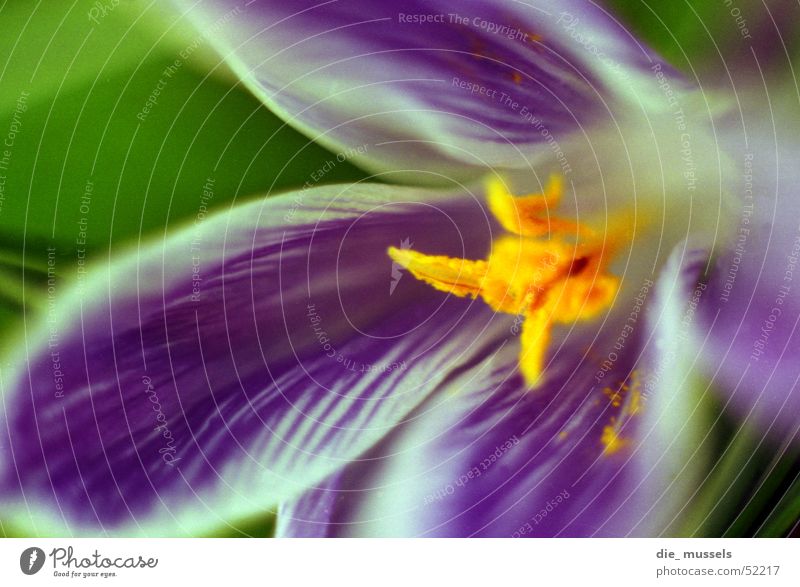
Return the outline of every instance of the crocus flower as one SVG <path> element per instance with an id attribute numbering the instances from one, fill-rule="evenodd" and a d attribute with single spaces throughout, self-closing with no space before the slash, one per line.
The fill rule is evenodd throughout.
<path id="1" fill-rule="evenodd" d="M 27 332 L 12 374 L 5 373 L 0 488 L 3 510 L 47 533 L 174 534 L 203 532 L 277 509 L 278 535 L 580 536 L 676 534 L 707 461 L 708 338 L 729 336 L 711 323 L 718 307 L 705 292 L 725 290 L 726 250 L 734 251 L 740 201 L 733 127 L 721 148 L 716 130 L 727 119 L 596 4 L 572 0 L 538 4 L 416 2 L 387 5 L 357 1 L 313 3 L 207 2 L 189 12 L 245 83 L 288 121 L 339 152 L 380 173 L 382 179 L 439 185 L 418 187 L 378 184 L 314 187 L 244 203 L 98 267 Z M 775 420 L 778 408 L 796 400 L 783 362 L 798 310 L 786 302 L 783 334 L 768 357 L 776 379 L 757 417 Z M 737 389 L 734 364 L 749 348 L 717 345 L 739 410 L 752 413 L 753 381 Z M 755 335 L 750 306 L 731 296 L 727 307 Z M 744 286 L 750 297 L 763 281 Z"/>

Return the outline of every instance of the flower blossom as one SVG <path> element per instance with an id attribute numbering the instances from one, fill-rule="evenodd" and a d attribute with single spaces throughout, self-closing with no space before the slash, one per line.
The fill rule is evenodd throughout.
<path id="1" fill-rule="evenodd" d="M 0 483 L 4 510 L 51 533 L 195 534 L 275 511 L 279 536 L 653 536 L 685 533 L 687 507 L 710 465 L 711 396 L 781 436 L 796 431 L 797 327 L 800 311 L 791 292 L 797 261 L 793 170 L 783 159 L 794 155 L 797 135 L 778 125 L 750 127 L 749 160 L 741 152 L 741 132 L 724 91 L 703 92 L 649 50 L 600 5 L 577 0 L 551 2 L 292 2 L 178 2 L 240 79 L 269 107 L 309 137 L 375 172 L 375 182 L 306 188 L 237 205 L 194 226 L 95 267 L 89 282 L 57 307 L 57 319 L 30 331 L 5 384 Z M 764 112 L 757 98 L 743 100 L 748 122 Z M 759 189 L 742 190 L 742 160 Z M 736 247 L 743 228 L 749 230 L 747 251 Z M 743 208 L 760 201 L 744 227 Z M 726 285 L 736 258 L 736 287 Z"/>

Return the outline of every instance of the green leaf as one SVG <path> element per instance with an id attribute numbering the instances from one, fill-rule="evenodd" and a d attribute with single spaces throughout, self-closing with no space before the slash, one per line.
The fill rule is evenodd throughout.
<path id="1" fill-rule="evenodd" d="M 796 537 L 798 529 L 797 526 L 800 521 L 800 472 L 795 471 L 795 475 L 791 484 L 782 496 L 775 503 L 768 516 L 757 532 L 757 536 L 762 537 L 786 537 L 789 533 L 794 532 Z"/>
<path id="2" fill-rule="evenodd" d="M 93 2 L 53 3 L 35 10 L 34 3 L 19 3 L 0 11 L 0 26 L 11 33 L 1 41 L 9 66 L 0 81 L 2 96 L 0 139 L 9 138 L 0 203 L 0 233 L 6 247 L 24 247 L 26 262 L 41 263 L 47 246 L 56 246 L 60 260 L 69 262 L 73 268 L 59 267 L 68 278 L 74 277 L 79 250 L 96 250 L 141 238 L 148 233 L 161 233 L 173 226 L 255 194 L 272 193 L 313 182 L 310 174 L 332 160 L 334 164 L 319 183 L 356 180 L 365 177 L 364 173 L 283 124 L 232 78 L 210 51 L 206 38 L 173 24 L 178 15 L 159 9 L 122 2 L 97 24 L 87 18 Z"/>
<path id="3" fill-rule="evenodd" d="M 727 413 L 722 413 L 709 433 L 721 440 L 716 461 L 703 482 L 698 485 L 696 497 L 688 507 L 680 535 L 695 536 L 750 537 L 756 535 L 780 536 L 788 530 L 787 524 L 796 522 L 800 513 L 800 500 L 793 501 L 792 497 L 798 491 L 797 474 L 799 460 L 797 450 L 792 448 L 790 439 L 778 447 L 774 438 L 764 437 L 763 432 Z"/>

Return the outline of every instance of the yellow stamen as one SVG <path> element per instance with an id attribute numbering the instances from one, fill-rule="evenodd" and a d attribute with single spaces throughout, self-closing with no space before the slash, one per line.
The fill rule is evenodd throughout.
<path id="1" fill-rule="evenodd" d="M 539 380 L 544 366 L 546 349 L 549 343 L 552 321 L 546 310 L 541 309 L 527 315 L 523 324 L 520 341 L 521 347 L 519 359 L 520 369 L 524 378 L 530 385 L 535 386 Z"/>
<path id="2" fill-rule="evenodd" d="M 491 180 L 486 188 L 489 208 L 503 227 L 512 234 L 498 238 L 494 243 L 488 259 L 475 261 L 423 254 L 412 250 L 389 248 L 389 254 L 394 261 L 409 270 L 414 276 L 439 290 L 458 296 L 481 297 L 493 310 L 525 317 L 521 337 L 520 369 L 527 383 L 533 387 L 540 381 L 553 324 L 562 324 L 595 318 L 610 306 L 619 288 L 619 279 L 607 273 L 606 268 L 613 243 L 597 238 L 592 230 L 581 224 L 556 217 L 555 212 L 563 193 L 563 181 L 558 175 L 549 180 L 544 193 L 515 198 L 500 180 Z"/>
<path id="3" fill-rule="evenodd" d="M 474 298 L 480 293 L 488 264 L 484 261 L 473 261 L 443 256 L 432 256 L 423 254 L 410 249 L 399 249 L 391 246 L 387 252 L 394 262 L 409 270 L 416 278 L 427 283 L 440 290 L 461 297 L 469 295 Z"/>
<path id="4" fill-rule="evenodd" d="M 577 236 L 580 229 L 577 223 L 555 217 L 554 213 L 560 202 L 563 192 L 563 181 L 561 176 L 553 175 L 546 186 L 544 192 L 517 198 L 510 194 L 505 183 L 498 178 L 494 178 L 489 182 L 487 190 L 487 197 L 490 210 L 504 228 L 508 231 L 522 236 L 539 237 L 554 233 Z"/>

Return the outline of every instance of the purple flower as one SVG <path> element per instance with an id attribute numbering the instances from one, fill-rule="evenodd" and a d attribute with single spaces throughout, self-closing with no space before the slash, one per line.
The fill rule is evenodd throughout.
<path id="1" fill-rule="evenodd" d="M 203 532 L 278 509 L 278 535 L 564 536 L 660 535 L 686 532 L 689 502 L 709 465 L 710 383 L 723 382 L 734 409 L 787 433 L 795 421 L 780 410 L 797 402 L 791 383 L 796 304 L 786 301 L 752 372 L 736 380 L 750 347 L 729 331 L 738 324 L 753 336 L 783 272 L 766 281 L 749 270 L 724 302 L 726 268 L 736 256 L 739 213 L 748 203 L 740 179 L 735 131 L 716 133 L 728 120 L 595 4 L 575 0 L 547 4 L 410 2 L 392 8 L 362 1 L 296 4 L 212 2 L 190 12 L 244 82 L 286 120 L 339 152 L 332 165 L 351 157 L 390 180 L 441 184 L 435 189 L 377 184 L 313 187 L 323 170 L 301 190 L 243 204 L 99 267 L 28 332 L 12 373 L 5 373 L 0 481 L 3 510 L 46 533 L 177 534 Z M 782 259 L 789 233 L 781 231 L 766 255 Z M 764 364 L 773 370 L 765 401 L 752 399 L 763 384 Z M 749 224 L 761 240 L 777 215 Z M 754 246 L 740 266 L 757 264 L 765 249 Z M 784 194 L 783 168 L 775 168 L 775 194 Z"/>

